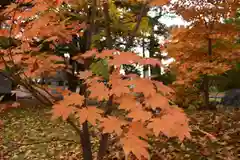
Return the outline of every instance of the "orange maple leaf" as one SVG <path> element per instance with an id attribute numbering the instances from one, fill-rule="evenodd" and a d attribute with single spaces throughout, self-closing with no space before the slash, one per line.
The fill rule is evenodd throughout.
<path id="1" fill-rule="evenodd" d="M 71 104 L 80 105 L 81 106 L 84 102 L 84 100 L 85 98 L 79 94 L 77 93 L 72 93 L 69 95 L 64 96 L 64 99 L 60 102 L 66 105 L 73 105 Z"/>
<path id="2" fill-rule="evenodd" d="M 23 56 L 22 54 L 17 54 L 13 56 L 13 59 L 16 64 L 17 64 L 21 63 Z"/>
<path id="3" fill-rule="evenodd" d="M 4 37 L 8 37 L 9 35 L 9 30 L 5 29 L 1 29 L 0 32 L 0 36 Z"/>
<path id="4" fill-rule="evenodd" d="M 108 61 L 110 65 L 113 65 L 118 67 L 124 64 L 130 64 L 137 63 L 135 62 L 141 61 L 141 57 L 134 53 L 130 52 L 121 52 L 119 56 L 119 54 L 114 55 L 113 58 L 114 59 L 111 59 Z"/>
<path id="5" fill-rule="evenodd" d="M 143 93 L 145 97 L 147 97 L 152 96 L 156 94 L 156 92 L 155 88 L 153 84 L 149 79 L 141 78 L 137 77 L 139 78 L 136 78 L 128 82 L 130 83 L 134 86 L 133 89 L 134 92 L 139 93 Z"/>
<path id="6" fill-rule="evenodd" d="M 51 119 L 53 120 L 57 118 L 62 117 L 63 120 L 66 120 L 69 116 L 72 112 L 73 114 L 74 109 L 75 108 L 71 106 L 67 106 L 61 103 L 56 103 L 58 104 L 53 105 L 52 113 L 52 117 Z"/>
<path id="7" fill-rule="evenodd" d="M 101 127 L 103 127 L 103 133 L 113 133 L 113 132 L 117 134 L 119 137 L 122 133 L 122 129 L 121 128 L 122 126 L 128 124 L 125 121 L 118 119 L 115 117 L 109 116 L 108 118 L 104 118 L 101 123 Z"/>
<path id="8" fill-rule="evenodd" d="M 118 74 L 114 73 L 111 75 L 110 76 L 109 84 L 111 84 L 111 88 L 110 93 L 112 96 L 113 94 L 117 96 L 118 97 L 122 96 L 123 94 L 130 93 L 130 90 L 128 86 L 129 86 L 129 82 L 126 80 L 122 80 L 122 77 Z"/>
<path id="9" fill-rule="evenodd" d="M 93 57 L 94 56 L 98 53 L 97 49 L 94 49 L 90 50 L 81 55 L 82 57 L 86 59 L 87 58 Z"/>
<path id="10" fill-rule="evenodd" d="M 146 141 L 142 140 L 141 141 L 138 137 L 131 134 L 130 135 L 126 135 L 126 136 L 120 139 L 120 143 L 122 144 L 124 152 L 127 158 L 128 158 L 128 155 L 132 152 L 138 159 L 142 159 L 144 157 L 148 159 L 150 158 L 149 155 L 148 150 L 147 152 L 148 144 Z"/>
<path id="11" fill-rule="evenodd" d="M 161 6 L 165 5 L 171 1 L 169 0 L 150 0 L 150 5 L 153 6 Z"/>
<path id="12" fill-rule="evenodd" d="M 155 110 L 156 109 L 158 108 L 163 109 L 168 109 L 170 107 L 169 102 L 169 100 L 165 97 L 159 94 L 154 95 L 156 96 L 152 96 L 146 99 L 145 100 L 146 105 L 151 107 L 151 108 Z"/>
<path id="13" fill-rule="evenodd" d="M 31 72 L 34 72 L 39 69 L 39 65 L 37 61 L 37 58 L 33 64 L 32 64 L 31 68 Z"/>
<path id="14" fill-rule="evenodd" d="M 92 76 L 92 72 L 90 71 L 86 71 L 88 70 L 80 72 L 79 73 L 78 78 L 82 79 L 86 79 Z"/>
<path id="15" fill-rule="evenodd" d="M 88 107 L 80 109 L 78 109 L 79 120 L 80 124 L 82 124 L 86 121 L 87 121 L 93 125 L 96 125 L 97 120 L 101 121 L 102 116 L 101 115 L 103 112 L 103 110 L 99 109 L 95 106 L 88 106 Z"/>
<path id="16" fill-rule="evenodd" d="M 148 124 L 148 128 L 152 128 L 156 136 L 157 136 L 161 133 L 160 132 L 169 137 L 178 137 L 181 142 L 184 138 L 190 138 L 190 132 L 191 130 L 188 125 L 188 119 L 184 113 L 180 109 L 176 108 L 171 108 L 168 114 L 164 115 L 160 118 L 156 118 L 152 119 L 152 122 Z"/>
<path id="17" fill-rule="evenodd" d="M 124 85 L 125 84 L 120 84 L 118 85 L 112 86 L 111 90 L 110 91 L 110 95 L 114 95 L 118 97 L 122 96 L 123 94 L 130 93 L 129 87 Z"/>
<path id="18" fill-rule="evenodd" d="M 2 62 L 0 62 L 0 69 L 2 70 L 6 67 L 4 63 Z"/>
<path id="19" fill-rule="evenodd" d="M 20 103 L 18 102 L 14 102 L 11 106 L 15 108 L 16 108 L 20 106 Z"/>
<path id="20" fill-rule="evenodd" d="M 140 121 L 144 122 L 148 120 L 152 117 L 152 114 L 149 112 L 145 111 L 140 108 L 136 108 L 132 110 L 131 111 L 127 116 L 130 118 L 133 118 L 133 121 Z"/>
<path id="21" fill-rule="evenodd" d="M 155 67 L 156 66 L 162 67 L 163 66 L 161 62 L 157 59 L 151 58 L 146 58 L 142 59 L 139 63 L 143 65 L 150 65 Z"/>
<path id="22" fill-rule="evenodd" d="M 127 111 L 135 109 L 135 108 L 140 106 L 140 104 L 135 100 L 134 96 L 128 95 L 124 95 L 126 96 L 122 96 L 119 101 L 120 105 L 119 106 L 120 109 L 123 109 Z"/>
<path id="23" fill-rule="evenodd" d="M 93 82 L 88 88 L 91 92 L 89 96 L 89 98 L 96 98 L 100 101 L 104 100 L 105 98 L 105 100 L 109 98 L 109 90 L 105 85 L 104 83 L 98 82 L 93 83 L 95 82 Z"/>
<path id="24" fill-rule="evenodd" d="M 113 53 L 118 52 L 118 51 L 114 49 L 112 50 L 104 50 L 100 53 L 96 55 L 96 58 L 102 58 L 103 59 L 107 57 L 112 57 L 113 55 Z"/>
<path id="25" fill-rule="evenodd" d="M 165 95 L 172 93 L 174 93 L 174 90 L 168 86 L 165 85 L 161 82 L 157 81 L 153 81 L 154 85 L 155 84 L 157 91 L 159 91 Z"/>
<path id="26" fill-rule="evenodd" d="M 148 128 L 143 125 L 144 124 L 138 121 L 134 121 L 136 122 L 132 122 L 129 124 L 128 133 L 126 134 L 131 135 L 133 135 L 139 137 L 143 137 L 141 138 L 147 139 L 147 135 L 151 135 L 152 133 Z"/>

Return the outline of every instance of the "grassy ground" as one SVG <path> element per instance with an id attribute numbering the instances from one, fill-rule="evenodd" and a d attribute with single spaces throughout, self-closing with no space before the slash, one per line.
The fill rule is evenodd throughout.
<path id="1" fill-rule="evenodd" d="M 12 109 L 0 115 L 0 119 L 4 120 L 4 126 L 0 131 L 0 136 L 2 139 L 3 144 L 0 144 L 0 152 L 5 155 L 5 159 L 14 160 L 52 160 L 69 159 L 70 156 L 74 156 L 81 160 L 81 151 L 79 143 L 80 139 L 68 124 L 63 122 L 60 120 L 54 121 L 50 121 L 50 115 L 49 113 L 50 109 L 30 108 L 22 108 Z M 186 141 L 182 144 L 177 143 L 174 139 L 165 139 L 164 143 L 161 139 L 156 142 L 150 142 L 152 146 L 151 147 L 152 159 L 156 160 L 167 159 L 174 159 L 178 160 L 182 159 L 197 160 L 202 160 L 206 159 L 213 160 L 234 160 L 240 159 L 240 111 L 226 110 L 222 111 L 200 111 L 188 112 L 188 114 L 191 119 L 191 126 L 195 128 L 199 126 L 200 130 L 193 129 L 191 141 Z M 117 155 L 116 148 L 118 146 L 111 145 L 109 156 L 105 159 L 113 159 L 113 157 Z M 216 140 L 212 141 L 209 136 L 204 135 L 203 130 L 216 136 Z M 98 143 L 97 137 L 92 138 L 93 148 L 96 151 Z"/>

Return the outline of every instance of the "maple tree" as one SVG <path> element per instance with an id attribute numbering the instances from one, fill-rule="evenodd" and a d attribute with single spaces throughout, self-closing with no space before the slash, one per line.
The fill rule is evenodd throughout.
<path id="1" fill-rule="evenodd" d="M 239 35 L 239 31 L 236 25 L 232 23 L 228 23 L 221 21 L 235 15 L 240 5 L 239 1 L 235 0 L 195 0 L 191 1 L 185 0 L 179 0 L 171 4 L 171 9 L 173 10 L 185 20 L 191 24 L 187 27 L 173 28 L 172 33 L 171 40 L 167 46 L 167 50 L 170 55 L 176 59 L 176 66 L 178 74 L 178 80 L 175 84 L 184 84 L 192 87 L 192 83 L 199 78 L 203 77 L 203 86 L 205 107 L 209 106 L 209 76 L 223 73 L 231 68 L 239 59 L 239 44 L 235 43 Z"/>
<path id="2" fill-rule="evenodd" d="M 182 141 L 186 138 L 190 138 L 190 133 L 191 129 L 188 125 L 188 119 L 183 110 L 176 106 L 169 103 L 168 97 L 172 94 L 173 90 L 160 82 L 142 78 L 134 74 L 124 75 L 120 75 L 120 67 L 124 64 L 135 64 L 159 66 L 162 64 L 154 58 L 143 58 L 131 52 L 115 50 L 111 44 L 110 28 L 106 28 L 107 49 L 99 51 L 91 47 L 93 32 L 95 23 L 94 16 L 97 14 L 96 5 L 103 6 L 103 10 L 110 4 L 106 1 L 102 2 L 94 0 L 88 3 L 92 6 L 90 19 L 86 22 L 82 21 L 74 21 L 67 19 L 61 11 L 62 2 L 73 5 L 79 5 L 79 1 L 69 0 L 60 0 L 55 1 L 49 0 L 18 0 L 10 5 L 1 13 L 8 18 L 4 23 L 10 26 L 10 30 L 6 29 L 1 29 L 1 36 L 10 37 L 20 40 L 20 44 L 1 51 L 1 69 L 8 68 L 11 70 L 11 78 L 19 84 L 31 91 L 36 98 L 40 99 L 44 105 L 53 105 L 52 112 L 52 119 L 61 118 L 71 124 L 78 134 L 80 135 L 84 159 L 89 160 L 93 159 L 91 148 L 89 128 L 89 124 L 102 133 L 98 155 L 97 159 L 102 159 L 105 154 L 110 133 L 117 136 L 117 141 L 122 147 L 126 157 L 132 154 L 140 160 L 144 157 L 149 159 L 148 149 L 149 145 L 147 139 L 149 135 L 158 136 L 162 134 L 168 137 L 177 137 Z M 42 51 L 39 45 L 39 41 L 43 40 L 51 43 L 52 48 L 59 44 L 70 43 L 72 39 L 72 35 L 77 33 L 81 34 L 83 30 L 88 30 L 87 43 L 87 52 L 77 54 L 74 59 L 85 63 L 85 70 L 78 74 L 78 79 L 83 81 L 80 95 L 67 90 L 61 91 L 64 99 L 57 102 L 53 94 L 50 98 L 38 92 L 36 88 L 41 86 L 31 83 L 31 78 L 54 74 L 59 69 L 66 70 L 69 66 L 65 64 L 63 58 L 55 55 L 52 51 Z M 166 4 L 168 0 L 153 0 L 150 2 L 144 2 L 144 5 L 161 5 Z M 141 20 L 141 16 L 139 16 L 132 36 L 130 36 L 130 45 Z M 96 70 L 99 64 L 104 64 L 105 68 L 105 74 Z M 92 105 L 88 103 L 92 99 L 98 100 L 99 105 Z M 156 110 L 161 110 L 160 114 L 156 114 Z M 106 12 L 105 18 L 109 17 L 108 12 Z M 89 59 L 92 59 L 89 66 Z M 48 90 L 48 87 L 42 89 Z"/>

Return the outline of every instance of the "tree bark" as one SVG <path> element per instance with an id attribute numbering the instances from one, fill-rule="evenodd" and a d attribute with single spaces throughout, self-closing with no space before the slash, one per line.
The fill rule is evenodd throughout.
<path id="1" fill-rule="evenodd" d="M 204 75 L 203 81 L 204 81 L 203 87 L 204 95 L 204 107 L 207 108 L 209 107 L 209 79 L 208 75 Z"/>
<path id="2" fill-rule="evenodd" d="M 140 26 L 141 21 L 145 13 L 146 13 L 147 3 L 144 3 L 142 7 L 140 13 L 137 17 L 137 21 L 136 25 L 135 25 L 133 30 L 130 32 L 130 36 L 125 48 L 124 51 L 128 51 L 128 50 L 133 44 L 134 37 L 135 37 Z"/>
<path id="3" fill-rule="evenodd" d="M 108 2 L 105 2 L 103 5 L 103 10 L 105 22 L 106 41 L 106 45 L 108 49 L 112 49 L 112 41 L 110 25 L 109 7 L 109 6 Z M 105 155 L 106 152 L 108 147 L 108 140 L 109 134 L 107 133 L 103 134 L 102 134 L 100 142 L 99 151 L 98 150 L 97 160 L 102 160 Z M 105 113 L 105 115 L 111 113 L 111 109 L 110 109 L 112 105 L 112 97 L 110 97 L 107 104 L 108 109 L 107 110 Z"/>
<path id="4" fill-rule="evenodd" d="M 204 75 L 203 82 L 204 84 L 203 85 L 204 101 L 204 106 L 209 109 L 210 105 L 209 100 L 209 77 L 206 73 L 206 75 Z M 209 37 L 208 42 L 208 56 L 210 60 L 208 61 L 211 62 L 212 50 L 212 41 Z"/>
<path id="5" fill-rule="evenodd" d="M 88 122 L 84 122 L 82 125 L 82 131 L 80 135 L 82 148 L 83 155 L 83 159 L 86 160 L 91 160 L 93 159 L 92 154 L 91 143 L 89 131 Z M 90 22 L 87 33 L 86 46 L 86 51 L 90 49 L 91 47 L 92 42 L 92 38 L 95 26 L 96 10 L 96 0 L 93 0 L 90 8 L 89 9 L 88 17 Z M 84 95 L 85 99 L 83 106 L 87 107 L 87 95 L 86 91 L 87 87 L 86 84 L 82 84 L 80 88 L 80 94 L 83 95 Z M 84 67 L 86 69 L 89 67 L 85 64 Z"/>

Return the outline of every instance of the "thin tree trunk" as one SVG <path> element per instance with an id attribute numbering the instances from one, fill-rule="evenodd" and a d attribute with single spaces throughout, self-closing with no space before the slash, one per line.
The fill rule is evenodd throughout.
<path id="1" fill-rule="evenodd" d="M 209 77 L 206 75 L 204 75 L 204 80 L 203 78 L 204 83 L 203 86 L 204 84 L 203 90 L 204 88 L 204 105 L 207 109 L 209 106 Z"/>
<path id="2" fill-rule="evenodd" d="M 87 121 L 83 123 L 82 127 L 82 131 L 80 135 L 82 148 L 83 154 L 83 159 L 86 160 L 91 160 L 93 159 L 92 155 L 91 146 L 90 138 L 89 129 L 88 123 Z"/>
<path id="3" fill-rule="evenodd" d="M 105 19 L 106 27 L 105 31 L 107 36 L 107 40 L 106 38 L 107 44 L 107 48 L 110 49 L 112 48 L 112 41 L 110 29 L 110 19 L 108 11 L 108 2 L 107 2 L 103 4 L 104 9 L 103 10 Z M 137 22 L 133 30 L 130 34 L 130 37 L 128 41 L 126 46 L 125 50 L 126 52 L 133 43 L 133 40 L 140 26 L 140 23 L 144 14 L 146 7 L 148 5 L 144 4 L 141 9 L 140 14 L 137 18 Z M 99 148 L 97 160 L 102 160 L 105 154 L 108 147 L 108 140 L 109 134 L 107 133 L 105 134 L 103 134 L 100 141 L 100 146 Z M 109 114 L 112 112 L 111 108 L 112 104 L 112 98 L 114 97 L 110 97 L 108 102 L 107 104 L 108 108 L 106 112 L 105 111 L 105 115 Z"/>
<path id="4" fill-rule="evenodd" d="M 109 134 L 107 133 L 105 134 L 103 134 L 100 141 L 100 145 L 98 153 L 97 160 L 102 160 L 106 153 L 108 146 L 108 142 Z M 113 96 L 111 96 L 108 101 L 107 105 L 106 105 L 108 108 L 105 113 L 105 115 L 107 115 L 111 113 L 112 112 L 112 108 L 111 110 L 113 103 L 112 104 L 113 100 Z"/>
<path id="5" fill-rule="evenodd" d="M 109 6 L 108 2 L 105 2 L 103 5 L 103 10 L 105 22 L 105 27 L 106 37 L 106 41 L 107 43 L 106 44 L 108 49 L 112 49 L 113 45 L 112 47 L 112 39 L 111 35 L 110 22 L 111 18 L 110 20 L 109 10 Z"/>
<path id="6" fill-rule="evenodd" d="M 91 160 L 93 159 L 92 154 L 91 143 L 89 131 L 88 122 L 84 122 L 82 125 L 82 131 L 80 135 L 82 148 L 83 155 L 83 159 L 86 160 Z M 88 15 L 90 22 L 87 34 L 86 46 L 86 50 L 88 50 L 91 48 L 92 38 L 94 31 L 95 27 L 96 9 L 96 0 L 93 0 L 91 5 L 89 15 Z M 86 90 L 87 88 L 86 84 L 82 84 L 84 85 L 81 85 L 80 92 L 81 95 L 84 95 L 85 99 L 84 105 L 83 106 L 87 107 L 87 95 Z M 85 63 L 85 68 L 86 70 L 88 66 Z"/>
<path id="7" fill-rule="evenodd" d="M 107 1 L 103 5 L 103 10 L 105 21 L 105 25 L 106 39 L 106 44 L 108 49 L 112 49 L 112 41 L 110 25 L 109 7 L 108 2 Z M 98 150 L 97 160 L 102 160 L 106 153 L 108 146 L 108 140 L 109 134 L 107 133 L 103 134 L 102 134 L 100 142 L 99 151 Z M 108 114 L 109 114 L 113 111 L 111 110 L 112 102 L 112 97 L 110 97 L 108 101 L 107 106 L 108 107 L 106 112 L 105 115 Z"/>
<path id="8" fill-rule="evenodd" d="M 125 51 L 126 51 L 132 46 L 134 38 L 135 37 L 138 30 L 140 26 L 141 21 L 143 17 L 146 12 L 147 5 L 147 1 L 145 4 L 143 4 L 139 15 L 137 17 L 137 22 L 133 30 L 134 31 L 132 31 L 129 33 L 130 35 L 129 39 L 124 50 Z"/>
<path id="9" fill-rule="evenodd" d="M 148 67 L 149 66 L 145 65 L 143 67 L 143 77 L 146 78 L 148 77 L 148 73 L 147 75 L 148 71 Z M 143 58 L 147 57 L 145 55 L 145 39 L 143 36 L 142 42 L 143 54 Z"/>
<path id="10" fill-rule="evenodd" d="M 204 85 L 203 83 L 204 88 L 203 86 L 204 94 L 204 106 L 207 108 L 211 107 L 209 105 L 209 77 L 208 75 L 204 75 L 203 81 Z M 209 37 L 208 42 L 208 55 L 210 59 L 210 63 L 211 62 L 212 50 L 212 41 Z"/>

